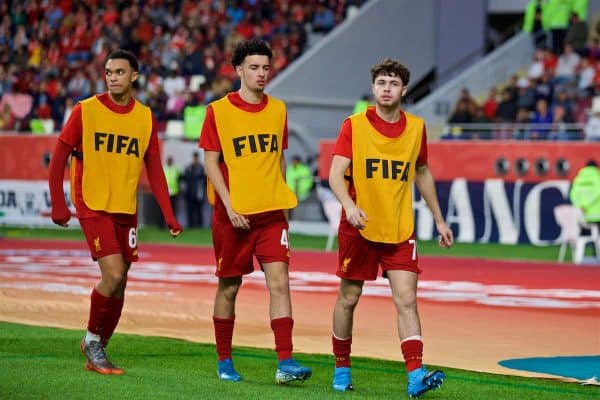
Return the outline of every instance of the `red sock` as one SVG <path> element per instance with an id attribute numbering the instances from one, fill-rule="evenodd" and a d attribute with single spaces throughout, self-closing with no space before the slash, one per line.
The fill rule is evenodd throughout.
<path id="1" fill-rule="evenodd" d="M 226 359 L 230 359 L 232 356 L 232 339 L 234 326 L 235 316 L 228 318 L 220 318 L 213 315 L 213 320 L 215 333 L 216 349 L 218 356 L 219 361 L 222 361 Z"/>
<path id="2" fill-rule="evenodd" d="M 124 298 L 110 297 L 111 303 L 111 307 L 110 312 L 107 318 L 104 328 L 101 333 L 101 337 L 103 345 L 106 346 L 108 342 L 112 336 L 119 322 L 123 307 L 124 303 Z"/>
<path id="3" fill-rule="evenodd" d="M 350 355 L 351 351 L 352 337 L 345 339 L 339 339 L 332 334 L 333 353 L 335 357 L 335 367 L 351 367 L 351 362 Z"/>
<path id="4" fill-rule="evenodd" d="M 102 335 L 106 327 L 109 316 L 111 312 L 111 298 L 102 295 L 94 288 L 91 294 L 90 311 L 87 329 L 90 332 L 95 334 Z"/>
<path id="5" fill-rule="evenodd" d="M 292 351 L 293 347 L 292 342 L 292 337 L 293 319 L 290 317 L 283 317 L 271 320 L 271 327 L 274 333 L 275 339 L 275 350 L 278 355 L 278 360 L 281 361 L 292 357 Z"/>
<path id="6" fill-rule="evenodd" d="M 423 341 L 414 339 L 416 340 L 409 340 L 401 342 L 401 348 L 405 361 L 407 372 L 409 372 L 422 367 L 423 343 Z"/>

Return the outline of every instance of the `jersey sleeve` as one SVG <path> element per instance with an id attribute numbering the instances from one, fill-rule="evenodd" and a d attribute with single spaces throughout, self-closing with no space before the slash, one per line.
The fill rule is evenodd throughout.
<path id="1" fill-rule="evenodd" d="M 287 112 L 286 112 L 284 124 L 284 129 L 282 143 L 282 150 L 286 150 L 288 147 L 288 129 Z"/>
<path id="2" fill-rule="evenodd" d="M 423 165 L 427 164 L 428 155 L 427 146 L 427 137 L 425 125 L 423 127 L 423 131 L 421 139 L 421 145 L 419 154 L 416 162 L 417 166 Z"/>
<path id="3" fill-rule="evenodd" d="M 152 127 L 150 139 L 148 147 L 145 154 L 144 158 L 147 159 L 153 156 L 158 155 L 160 160 L 160 150 L 158 138 L 157 124 L 153 114 L 152 117 Z"/>
<path id="4" fill-rule="evenodd" d="M 340 129 L 340 131 L 332 154 L 352 159 L 352 127 L 351 122 L 348 117 L 343 123 Z"/>
<path id="5" fill-rule="evenodd" d="M 81 144 L 82 136 L 82 117 L 81 104 L 77 103 L 74 107 L 59 136 L 59 140 L 69 146 L 73 148 L 77 147 Z"/>
<path id="6" fill-rule="evenodd" d="M 207 108 L 205 119 L 202 126 L 201 133 L 199 141 L 199 147 L 209 151 L 222 152 L 220 141 L 218 135 L 214 113 L 213 107 L 210 104 Z"/>

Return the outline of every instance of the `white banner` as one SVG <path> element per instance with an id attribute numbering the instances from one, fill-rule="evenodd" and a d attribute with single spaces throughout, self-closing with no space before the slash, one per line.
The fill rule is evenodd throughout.
<path id="1" fill-rule="evenodd" d="M 0 225 L 39 226 L 55 226 L 50 218 L 51 212 L 51 206 L 50 195 L 47 181 L 43 180 L 39 181 L 21 180 L 0 180 Z M 67 204 L 74 215 L 75 210 L 71 202 L 69 181 L 63 184 Z M 78 226 L 80 221 L 74 216 L 69 222 L 69 226 Z"/>

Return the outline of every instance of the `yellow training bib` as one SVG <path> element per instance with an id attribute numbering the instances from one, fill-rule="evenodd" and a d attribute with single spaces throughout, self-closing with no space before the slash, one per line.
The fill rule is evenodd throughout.
<path id="1" fill-rule="evenodd" d="M 281 172 L 280 161 L 282 154 L 282 143 L 286 117 L 285 104 L 280 100 L 269 97 L 267 105 L 261 112 L 248 112 L 235 107 L 226 96 L 212 103 L 216 125 L 225 163 L 228 169 L 229 179 L 229 188 L 232 207 L 239 214 L 253 214 L 269 211 L 293 208 L 297 203 L 296 197 L 286 184 Z"/>
<path id="2" fill-rule="evenodd" d="M 357 206 L 365 212 L 368 218 L 364 229 L 359 231 L 363 237 L 371 241 L 383 243 L 400 243 L 406 240 L 412 235 L 414 227 L 412 200 L 412 188 L 417 159 L 420 151 L 424 123 L 422 119 L 405 112 L 406 122 L 405 130 L 400 136 L 393 138 L 386 137 L 375 129 L 368 120 L 365 112 L 350 116 L 352 128 L 352 166 Z"/>
<path id="3" fill-rule="evenodd" d="M 85 204 L 92 210 L 101 210 L 112 213 L 121 213 L 132 214 L 136 213 L 136 196 L 138 183 L 144 162 L 144 156 L 149 144 L 152 128 L 152 121 L 151 112 L 149 108 L 136 101 L 132 110 L 125 114 L 115 113 L 94 96 L 81 102 L 83 136 L 82 141 L 83 164 L 82 191 Z"/>

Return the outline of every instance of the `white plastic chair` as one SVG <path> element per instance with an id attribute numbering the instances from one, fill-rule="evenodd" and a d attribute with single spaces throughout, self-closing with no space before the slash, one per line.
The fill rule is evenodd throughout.
<path id="1" fill-rule="evenodd" d="M 561 227 L 561 234 L 559 238 L 560 247 L 559 252 L 558 261 L 563 262 L 567 246 L 571 246 L 573 263 L 577 264 L 581 264 L 583 260 L 586 246 L 589 242 L 594 245 L 596 258 L 600 258 L 600 233 L 597 225 L 593 224 L 586 224 L 584 218 L 582 210 L 574 206 L 565 204 L 554 207 L 554 214 L 556 221 Z M 589 230 L 590 234 L 582 235 L 582 228 Z"/>
<path id="2" fill-rule="evenodd" d="M 200 90 L 200 86 L 206 82 L 206 77 L 203 75 L 192 75 L 190 79 L 190 80 L 188 88 L 190 92 L 197 92 Z"/>
<path id="3" fill-rule="evenodd" d="M 178 120 L 172 119 L 167 121 L 166 127 L 165 129 L 165 133 L 168 138 L 182 138 L 184 135 L 184 124 L 183 120 Z"/>
<path id="4" fill-rule="evenodd" d="M 321 202 L 329 225 L 327 242 L 325 250 L 328 251 L 332 250 L 335 237 L 337 233 L 340 224 L 342 208 L 341 204 L 337 199 L 331 190 L 324 188 L 319 184 L 317 187 L 317 196 Z"/>

